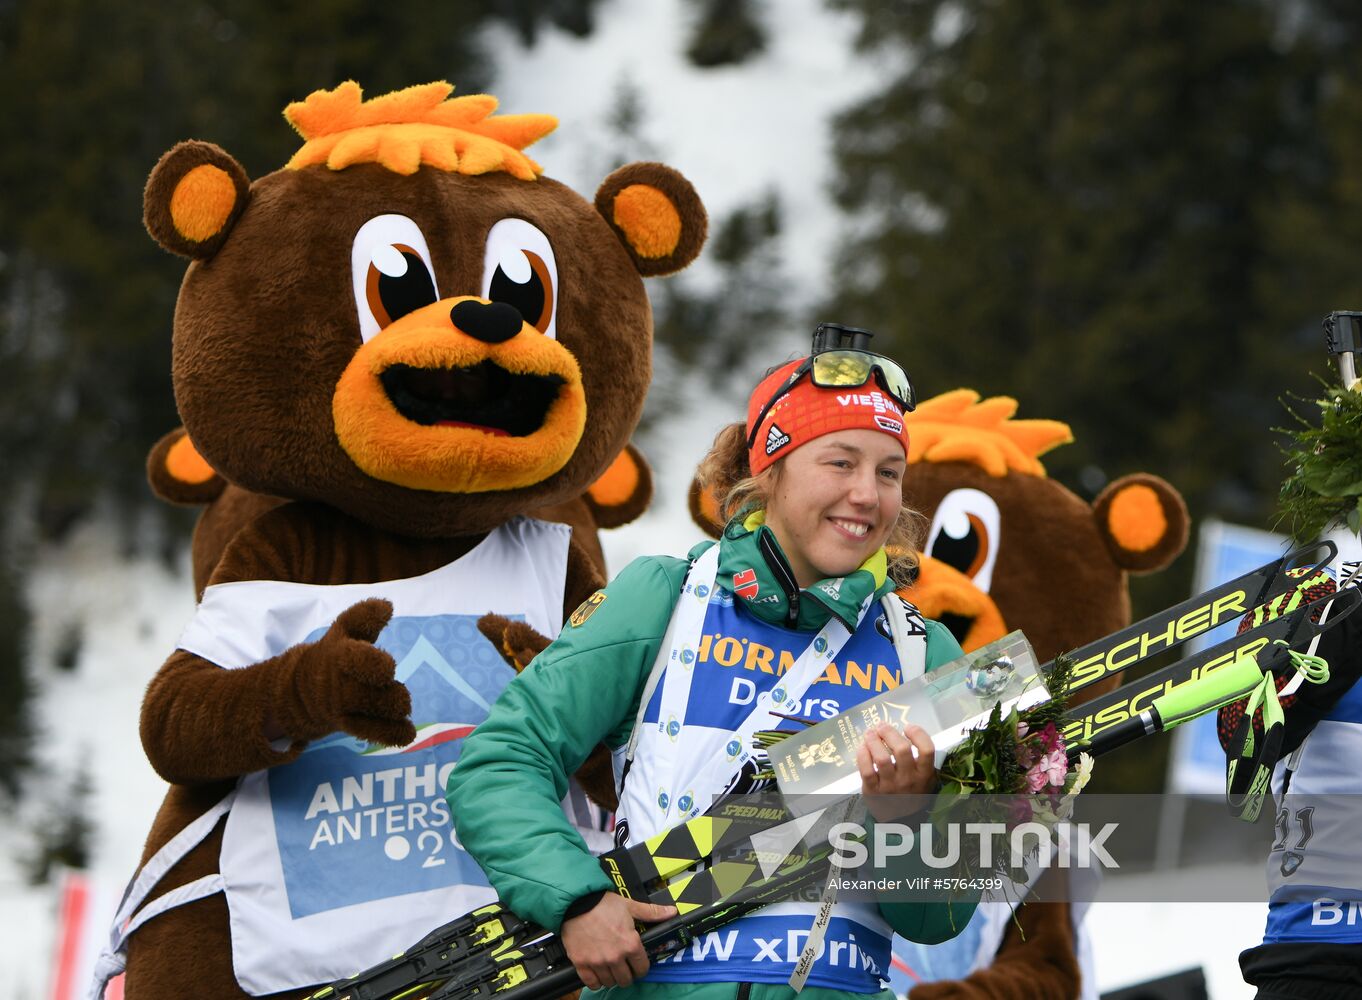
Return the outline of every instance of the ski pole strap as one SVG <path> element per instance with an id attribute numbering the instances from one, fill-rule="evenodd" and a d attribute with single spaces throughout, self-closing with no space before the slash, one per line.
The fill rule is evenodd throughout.
<path id="1" fill-rule="evenodd" d="M 1284 717 L 1277 694 L 1274 675 L 1269 670 L 1250 695 L 1236 734 L 1227 764 L 1226 801 L 1232 815 L 1247 822 L 1256 821 L 1270 783 L 1272 772 L 1280 752 L 1284 723 Z M 1254 733 L 1253 720 L 1260 706 L 1263 713 L 1263 732 L 1260 738 Z"/>
<path id="2" fill-rule="evenodd" d="M 1227 803 L 1233 816 L 1253 823 L 1259 814 L 1279 756 L 1285 727 L 1285 720 L 1273 674 L 1269 671 L 1251 694 L 1235 734 L 1227 764 Z M 1307 682 L 1320 684 L 1329 680 L 1329 666 L 1324 658 L 1292 649 L 1283 640 L 1276 640 L 1276 644 L 1284 646 L 1294 672 Z M 1254 717 L 1262 709 L 1263 731 L 1260 738 L 1254 731 Z"/>
<path id="3" fill-rule="evenodd" d="M 1329 667 L 1327 660 L 1310 652 L 1302 653 L 1288 647 L 1288 654 L 1294 671 L 1309 683 L 1322 684 L 1327 682 L 1330 676 Z M 1278 645 L 1289 645 L 1282 640 L 1275 640 Z M 1312 642 L 1312 650 L 1316 644 Z"/>

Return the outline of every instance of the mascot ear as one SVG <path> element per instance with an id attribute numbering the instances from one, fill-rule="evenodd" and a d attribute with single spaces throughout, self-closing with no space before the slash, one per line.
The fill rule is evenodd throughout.
<path id="1" fill-rule="evenodd" d="M 707 235 L 707 217 L 704 207 L 690 182 L 674 169 L 658 163 L 642 162 L 627 165 L 613 172 L 604 180 L 595 197 L 596 208 L 618 235 L 642 276 L 668 275 L 683 268 L 697 257 Z"/>
<path id="2" fill-rule="evenodd" d="M 238 162 L 216 145 L 199 141 L 186 141 L 178 144 L 162 156 L 148 179 L 144 194 L 144 223 L 151 235 L 162 247 L 174 253 L 200 260 L 208 258 L 218 251 L 245 207 L 249 196 L 249 178 Z"/>
<path id="3" fill-rule="evenodd" d="M 688 505 L 693 522 L 711 538 L 720 539 L 724 527 L 719 503 L 712 490 L 701 486 L 698 479 L 693 479 L 689 490 Z"/>
<path id="4" fill-rule="evenodd" d="M 1189 518 L 1184 499 L 1166 480 L 1150 474 L 1138 473 L 1123 477 L 1109 484 L 1093 502 L 1094 514 L 1099 529 L 1116 564 L 1127 571 L 1145 573 L 1164 568 L 1184 549 L 1188 538 Z"/>
<path id="5" fill-rule="evenodd" d="M 151 449 L 147 461 L 147 477 L 153 492 L 158 498 L 178 505 L 201 505 L 210 503 L 222 494 L 226 483 L 198 453 L 184 428 L 178 428 L 163 436 Z"/>
<path id="6" fill-rule="evenodd" d="M 720 469 L 718 465 L 711 468 L 711 475 L 717 474 L 717 480 L 702 487 L 698 473 L 693 479 L 689 490 L 688 505 L 693 522 L 708 535 L 716 539 L 721 537 L 725 524 L 721 508 L 720 498 L 727 496 L 747 469 L 745 454 L 745 423 L 740 421 L 727 426 L 716 435 L 715 448 L 731 447 L 743 449 L 744 458 L 740 461 L 741 469 Z"/>
<path id="7" fill-rule="evenodd" d="M 649 505 L 653 492 L 652 471 L 641 453 L 632 444 L 628 444 L 607 469 L 588 489 L 584 499 L 594 515 L 597 527 L 606 529 L 619 527 L 636 519 Z"/>

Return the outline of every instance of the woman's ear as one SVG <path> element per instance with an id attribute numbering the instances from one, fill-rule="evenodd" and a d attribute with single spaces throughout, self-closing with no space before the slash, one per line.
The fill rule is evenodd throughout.
<path id="1" fill-rule="evenodd" d="M 1183 497 L 1168 483 L 1159 477 L 1145 473 L 1137 473 L 1112 481 L 1094 501 L 1093 508 L 1097 526 L 1116 564 L 1123 569 L 1137 573 L 1145 573 L 1164 568 L 1185 549 L 1189 527 L 1189 517 Z"/>
<path id="2" fill-rule="evenodd" d="M 164 248 L 174 253 L 200 260 L 213 256 L 220 248 L 245 207 L 249 196 L 249 180 L 245 171 L 236 160 L 215 144 L 198 141 L 186 141 L 178 144 L 162 156 L 150 175 L 144 193 L 144 222 L 150 234 Z"/>
<path id="3" fill-rule="evenodd" d="M 707 235 L 707 213 L 689 181 L 677 171 L 660 163 L 641 162 L 626 165 L 611 173 L 602 183 L 595 197 L 595 206 L 620 239 L 642 276 L 668 275 L 683 268 L 697 257 Z"/>

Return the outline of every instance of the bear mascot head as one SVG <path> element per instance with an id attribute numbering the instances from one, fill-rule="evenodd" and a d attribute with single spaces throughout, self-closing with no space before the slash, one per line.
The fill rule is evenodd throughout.
<path id="1" fill-rule="evenodd" d="M 284 113 L 304 141 L 285 168 L 252 181 L 227 151 L 204 141 L 182 142 L 160 158 L 145 188 L 145 225 L 162 247 L 189 258 L 174 317 L 172 379 L 183 428 L 152 453 L 152 473 L 199 488 L 177 498 L 208 505 L 194 561 L 202 598 L 177 647 L 150 682 L 140 732 L 150 762 L 171 784 L 99 969 L 101 982 L 126 967 L 126 990 L 144 1000 L 181 995 L 187 982 L 219 996 L 293 996 L 389 957 L 448 919 L 493 897 L 453 835 L 443 789 L 462 742 L 512 675 L 499 648 L 478 630 L 485 614 L 547 637 L 602 581 L 594 531 L 647 494 L 647 469 L 627 447 L 651 377 L 652 317 L 641 278 L 673 272 L 695 259 L 706 237 L 706 213 L 689 182 L 661 163 L 626 164 L 603 180 L 592 203 L 544 175 L 523 149 L 555 127 L 547 115 L 495 115 L 496 99 L 433 83 L 366 100 L 353 81 L 293 104 Z"/>

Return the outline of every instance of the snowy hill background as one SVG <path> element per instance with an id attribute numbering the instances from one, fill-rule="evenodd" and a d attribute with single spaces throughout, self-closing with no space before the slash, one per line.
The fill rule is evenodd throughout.
<path id="1" fill-rule="evenodd" d="M 603 4 L 596 31 L 585 41 L 549 31 L 528 51 L 508 34 L 493 37 L 500 62 L 495 90 L 505 112 L 548 111 L 561 117 L 560 129 L 532 150 L 547 171 L 589 197 L 608 168 L 604 152 L 615 140 L 606 121 L 622 87 L 635 89 L 644 103 L 638 149 L 674 165 L 692 180 L 715 218 L 775 187 L 783 205 L 782 263 L 800 304 L 807 306 L 824 289 L 840 217 L 828 199 L 828 116 L 861 95 L 877 76 L 873 62 L 850 54 L 853 25 L 814 0 L 785 0 L 768 49 L 738 68 L 696 72 L 680 52 L 687 8 L 678 0 L 624 4 Z M 136 732 L 141 693 L 193 612 L 187 558 L 170 567 L 150 556 L 125 556 L 109 527 L 96 520 L 77 531 L 61 546 L 44 549 L 29 585 L 34 618 L 29 655 L 37 687 L 38 775 L 18 815 L 5 816 L 0 839 L 0 1000 L 37 1000 L 50 996 L 58 901 L 55 885 L 29 887 L 23 860 L 33 853 L 33 829 L 59 821 L 81 768 L 88 768 L 90 794 L 81 800 L 93 830 L 92 878 L 103 904 L 110 907 L 132 869 L 164 788 L 145 761 Z M 1233 957 L 1260 934 L 1261 913 L 1252 906 L 1098 906 L 1094 910 L 1101 987 L 1108 988 L 1188 965 L 1205 964 L 1217 999 L 1252 995 L 1239 980 Z M 615 569 L 644 551 L 682 551 L 696 538 L 684 505 L 691 472 L 717 428 L 740 413 L 741 401 L 720 377 L 688 376 L 678 390 L 690 402 L 641 441 L 657 473 L 658 499 L 641 521 L 604 537 L 607 556 Z M 762 348 L 767 362 L 806 344 L 807 330 L 785 330 Z M 716 279 L 702 258 L 685 280 L 702 284 Z M 76 660 L 71 670 L 54 665 L 74 649 Z M 744 383 L 760 374 L 756 362 Z"/>

